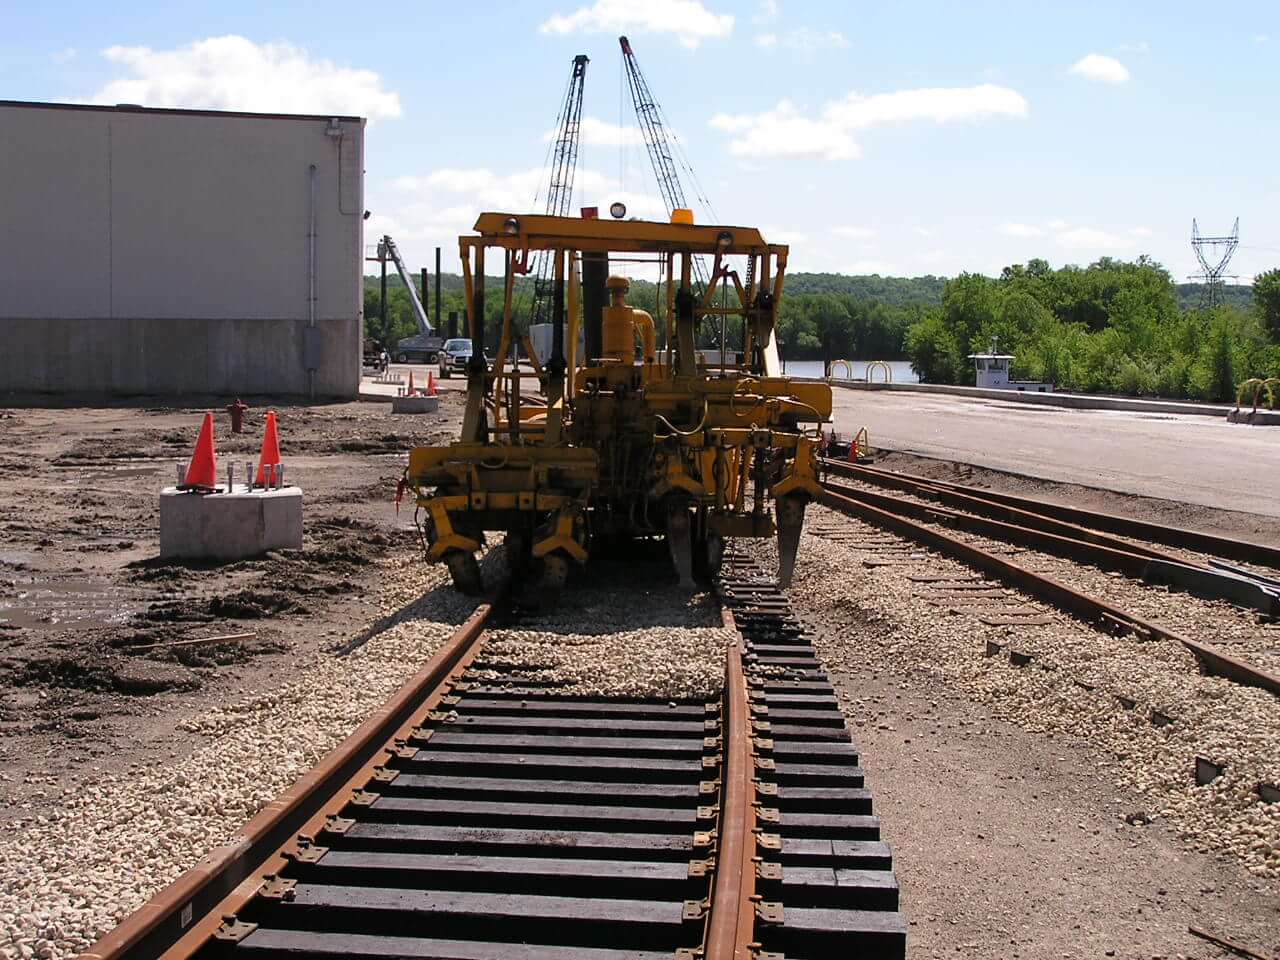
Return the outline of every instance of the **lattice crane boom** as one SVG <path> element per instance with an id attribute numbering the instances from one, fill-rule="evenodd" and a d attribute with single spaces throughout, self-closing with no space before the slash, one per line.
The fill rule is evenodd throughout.
<path id="1" fill-rule="evenodd" d="M 637 118 L 663 199 L 668 208 L 668 216 L 675 209 L 688 207 L 683 187 L 677 172 L 669 137 L 662 120 L 660 110 L 650 91 L 626 36 L 620 36 L 619 40 L 631 95 Z"/>
<path id="2" fill-rule="evenodd" d="M 585 55 L 576 55 L 573 61 L 570 79 L 558 119 L 556 137 L 550 162 L 550 174 L 544 213 L 555 216 L 567 216 L 571 208 L 580 138 L 580 131 L 586 68 L 590 59 Z M 544 252 L 536 256 L 534 268 L 534 298 L 530 314 L 530 325 L 550 321 L 552 284 L 550 256 Z"/>

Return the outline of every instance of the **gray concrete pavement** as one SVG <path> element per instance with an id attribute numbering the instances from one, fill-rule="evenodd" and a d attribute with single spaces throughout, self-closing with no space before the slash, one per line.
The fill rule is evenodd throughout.
<path id="1" fill-rule="evenodd" d="M 924 393 L 834 391 L 835 429 L 847 433 L 866 425 L 872 445 L 1058 481 L 1265 515 L 1280 516 L 1280 492 L 1273 481 L 1280 469 L 1280 427 L 1247 426 L 1204 417 L 1039 407 Z"/>

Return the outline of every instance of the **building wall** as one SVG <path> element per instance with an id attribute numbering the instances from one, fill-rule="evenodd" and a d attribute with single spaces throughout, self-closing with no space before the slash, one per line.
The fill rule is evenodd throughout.
<path id="1" fill-rule="evenodd" d="M 329 118 L 0 103 L 0 316 L 0 393 L 220 394 L 257 393 L 352 397 L 358 392 L 363 299 L 363 126 L 360 118 L 342 118 L 328 136 Z M 315 268 L 309 260 L 314 163 Z M 310 326 L 314 272 L 314 332 Z"/>

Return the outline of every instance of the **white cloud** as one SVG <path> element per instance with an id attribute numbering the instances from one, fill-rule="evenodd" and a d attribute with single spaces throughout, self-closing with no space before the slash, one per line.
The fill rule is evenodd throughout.
<path id="1" fill-rule="evenodd" d="M 830 232 L 836 235 L 850 239 L 857 240 L 868 240 L 873 239 L 876 235 L 877 231 L 872 228 L 858 226 L 844 225 L 832 227 Z"/>
<path id="2" fill-rule="evenodd" d="M 1078 227 L 1057 234 L 1056 241 L 1065 248 L 1079 250 L 1126 250 L 1135 246 L 1131 238 L 1099 229 L 1084 227 Z"/>
<path id="3" fill-rule="evenodd" d="M 358 115 L 372 119 L 399 116 L 401 109 L 398 94 L 385 89 L 378 74 L 370 70 L 341 67 L 331 61 L 311 59 L 303 49 L 282 41 L 258 44 L 238 35 L 206 38 L 172 50 L 155 50 L 145 47 L 112 46 L 103 51 L 104 58 L 127 69 L 129 76 L 111 81 L 93 95 L 94 103 L 139 103 L 145 106 L 276 112 Z"/>
<path id="4" fill-rule="evenodd" d="M 1130 235 L 1137 237 L 1149 237 L 1153 235 L 1153 231 L 1147 227 L 1141 226 L 1136 226 L 1129 230 Z"/>
<path id="5" fill-rule="evenodd" d="M 739 156 L 761 156 L 833 159 L 851 159 L 860 155 L 860 150 L 850 134 L 835 125 L 801 116 L 789 101 L 783 100 L 775 109 L 754 115 L 739 115 L 717 114 L 709 122 L 713 128 L 735 135 L 729 146 L 730 153 Z"/>
<path id="6" fill-rule="evenodd" d="M 1132 43 L 1128 43 L 1120 45 L 1116 48 L 1116 52 L 1123 53 L 1134 53 L 1146 55 L 1150 52 L 1150 45 L 1148 41 L 1143 40 Z"/>
<path id="7" fill-rule="evenodd" d="M 998 231 L 1003 234 L 1009 236 L 1023 238 L 1029 238 L 1042 235 L 1043 231 L 1039 228 L 1031 225 L 1015 222 L 1005 222 L 998 227 Z"/>
<path id="8" fill-rule="evenodd" d="M 1117 85 L 1127 82 L 1131 78 L 1128 70 L 1118 59 L 1100 54 L 1092 53 L 1083 57 L 1069 68 L 1069 72 L 1091 81 Z"/>
<path id="9" fill-rule="evenodd" d="M 913 232 L 922 237 L 931 238 L 935 236 L 936 231 L 926 227 L 920 226 L 913 227 Z"/>
<path id="10" fill-rule="evenodd" d="M 1066 228 L 1068 224 L 1065 220 L 1059 219 L 1055 219 L 1048 221 L 1047 226 L 1052 230 L 1062 230 Z"/>
<path id="11" fill-rule="evenodd" d="M 762 23 L 767 22 L 777 17 L 779 12 L 779 5 L 777 0 L 762 0 L 759 4 L 757 13 L 752 18 L 753 23 Z"/>
<path id="12" fill-rule="evenodd" d="M 774 49 L 779 45 L 805 53 L 810 53 L 821 48 L 843 48 L 848 46 L 848 41 L 842 33 L 832 30 L 816 30 L 806 27 L 791 29 L 781 35 L 772 32 L 761 34 L 756 39 L 756 44 L 767 49 Z"/>
<path id="13" fill-rule="evenodd" d="M 79 54 L 78 50 L 74 47 L 67 47 L 51 55 L 51 59 L 56 63 L 63 64 L 71 62 L 77 59 Z"/>
<path id="14" fill-rule="evenodd" d="M 773 109 L 757 114 L 717 114 L 709 120 L 712 127 L 734 136 L 729 145 L 730 153 L 740 156 L 809 157 L 831 160 L 856 158 L 861 152 L 851 133 L 879 126 L 920 120 L 941 123 L 971 121 L 993 116 L 1026 116 L 1027 101 L 1015 90 L 990 84 L 959 88 L 924 88 L 869 95 L 852 92 L 840 99 L 826 104 L 818 118 L 804 117 L 789 100 L 782 101 Z"/>
<path id="15" fill-rule="evenodd" d="M 633 31 L 674 34 L 685 47 L 695 48 L 705 39 L 726 37 L 733 31 L 734 17 L 729 14 L 718 14 L 708 10 L 700 0 L 646 0 L 642 3 L 631 0 L 597 0 L 592 5 L 582 7 L 569 14 L 554 14 L 541 24 L 539 32 L 558 34 L 581 32 L 606 32 L 615 33 Z"/>
<path id="16" fill-rule="evenodd" d="M 935 249 L 923 252 L 916 254 L 916 259 L 925 264 L 935 265 L 947 260 L 949 256 L 947 252 L 941 249 Z"/>
<path id="17" fill-rule="evenodd" d="M 644 141 L 639 129 L 634 125 L 621 126 L 590 116 L 582 118 L 579 131 L 579 142 L 584 145 L 613 147 L 624 146 L 643 145 Z M 557 138 L 559 131 L 554 129 L 546 132 L 543 137 L 543 142 L 551 142 Z"/>
<path id="18" fill-rule="evenodd" d="M 1266 34 L 1256 34 L 1253 38 L 1254 42 L 1258 44 L 1266 44 L 1269 40 L 1269 36 Z"/>

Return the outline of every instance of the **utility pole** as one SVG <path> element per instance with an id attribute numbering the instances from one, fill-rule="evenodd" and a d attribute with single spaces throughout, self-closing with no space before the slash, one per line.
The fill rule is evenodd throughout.
<path id="1" fill-rule="evenodd" d="M 424 314 L 429 303 L 428 270 L 424 266 L 421 270 L 421 297 L 424 308 Z"/>
<path id="2" fill-rule="evenodd" d="M 435 306 L 434 317 L 436 330 L 440 330 L 441 320 L 441 249 L 438 245 L 435 249 Z"/>

